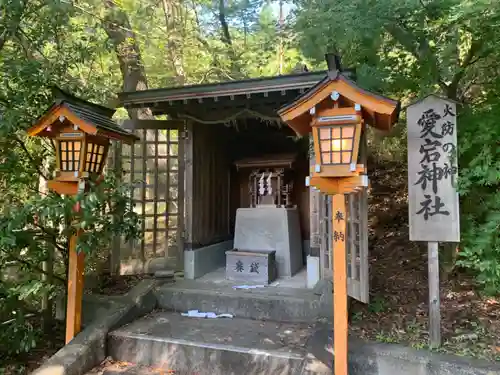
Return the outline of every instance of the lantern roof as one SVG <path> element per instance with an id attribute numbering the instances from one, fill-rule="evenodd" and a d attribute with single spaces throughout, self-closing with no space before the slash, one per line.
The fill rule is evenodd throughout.
<path id="1" fill-rule="evenodd" d="M 400 107 L 400 102 L 368 91 L 360 87 L 353 81 L 337 70 L 328 71 L 326 77 L 297 98 L 292 102 L 280 108 L 278 113 L 282 120 L 288 124 L 297 134 L 302 136 L 308 134 L 311 130 L 311 123 L 312 117 L 310 113 L 310 108 L 327 108 L 331 106 L 331 100 L 330 96 L 335 90 L 341 96 L 337 99 L 341 107 L 346 106 L 353 107 L 357 104 L 361 105 L 363 118 L 368 124 L 380 130 L 387 131 L 391 130 L 399 115 Z"/>
<path id="2" fill-rule="evenodd" d="M 56 135 L 53 128 L 65 126 L 60 120 L 61 116 L 73 125 L 77 125 L 81 130 L 88 134 L 122 141 L 128 143 L 132 143 L 139 139 L 137 136 L 122 128 L 111 118 L 115 112 L 115 110 L 76 97 L 57 88 L 54 88 L 56 99 L 49 109 L 38 119 L 32 127 L 27 130 L 28 134 L 32 136 L 52 137 Z"/>

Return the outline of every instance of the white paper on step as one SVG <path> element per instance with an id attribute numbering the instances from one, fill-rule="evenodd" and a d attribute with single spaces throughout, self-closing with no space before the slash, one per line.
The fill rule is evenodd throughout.
<path id="1" fill-rule="evenodd" d="M 220 314 L 218 315 L 213 312 L 201 312 L 198 310 L 190 310 L 186 313 L 181 313 L 181 315 L 185 317 L 202 318 L 214 319 L 217 318 L 233 318 L 233 314 Z"/>
<path id="2" fill-rule="evenodd" d="M 249 289 L 264 288 L 267 286 L 265 285 L 241 285 L 239 286 L 233 286 L 233 289 Z"/>

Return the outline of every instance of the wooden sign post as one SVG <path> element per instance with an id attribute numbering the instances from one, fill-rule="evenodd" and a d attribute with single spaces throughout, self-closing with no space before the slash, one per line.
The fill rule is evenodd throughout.
<path id="1" fill-rule="evenodd" d="M 335 375 L 348 375 L 348 305 L 347 301 L 348 297 L 347 288 L 347 249 L 346 244 L 348 240 L 347 236 L 346 225 L 348 218 L 348 213 L 346 207 L 346 195 L 355 192 L 358 188 L 367 186 L 368 182 L 365 174 L 352 177 L 346 177 L 330 179 L 314 176 L 309 179 L 309 185 L 317 187 L 322 192 L 328 195 L 332 195 L 332 225 L 333 251 L 332 255 L 333 283 L 333 288 L 334 346 L 334 354 L 335 358 L 334 365 Z"/>
<path id="2" fill-rule="evenodd" d="M 439 255 L 438 248 L 439 242 L 451 242 L 456 243 L 460 241 L 459 203 L 456 185 L 456 178 L 458 173 L 457 158 L 457 137 L 456 106 L 455 102 L 434 95 L 430 95 L 411 105 L 407 109 L 409 213 L 410 240 L 428 242 L 429 306 L 429 333 L 431 346 L 439 346 L 441 342 L 440 317 L 439 271 Z"/>

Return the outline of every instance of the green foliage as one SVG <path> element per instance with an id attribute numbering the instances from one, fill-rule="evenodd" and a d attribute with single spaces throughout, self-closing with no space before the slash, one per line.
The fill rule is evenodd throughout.
<path id="1" fill-rule="evenodd" d="M 483 104 L 480 110 L 473 110 L 463 114 L 461 121 L 464 125 L 459 134 L 460 138 L 459 161 L 461 168 L 459 183 L 461 197 L 462 211 L 461 221 L 464 228 L 462 235 L 462 240 L 459 264 L 476 272 L 478 282 L 483 285 L 487 293 L 498 294 L 500 290 L 500 142 L 500 128 L 498 124 L 498 118 L 500 114 L 500 103 L 496 101 L 491 105 Z"/>
<path id="2" fill-rule="evenodd" d="M 100 252 L 108 248 L 115 237 L 120 236 L 127 240 L 136 239 L 140 235 L 138 215 L 134 212 L 129 185 L 119 184 L 113 174 L 107 174 L 105 180 L 98 184 L 90 183 L 89 191 L 75 196 L 60 196 L 51 192 L 45 196 L 36 195 L 25 202 L 13 205 L 0 216 L 0 271 L 7 276 L 0 283 L 0 297 L 0 321 L 15 319 L 8 326 L 8 330 L 0 330 L 0 342 L 9 342 L 11 337 L 20 337 L 9 344 L 8 355 L 29 350 L 36 338 L 36 334 L 28 323 L 20 327 L 19 322 L 24 322 L 25 311 L 37 311 L 41 296 L 48 293 L 51 297 L 65 292 L 67 268 L 69 238 L 81 230 L 77 243 L 77 251 L 85 251 L 88 265 L 92 263 L 92 259 Z M 53 281 L 41 281 L 40 276 L 46 272 L 39 265 L 48 258 L 49 252 L 55 252 Z M 79 206 L 79 212 L 74 210 Z"/>
<path id="3" fill-rule="evenodd" d="M 26 316 L 30 317 L 22 307 L 20 307 L 18 302 L 29 295 L 29 291 L 20 291 L 20 288 L 5 282 L 0 282 L 0 317 L 2 317 L 2 326 L 0 326 L 0 352 L 7 356 L 27 352 L 36 346 L 37 332 L 30 323 Z M 4 318 L 9 317 L 9 319 Z"/>
<path id="4" fill-rule="evenodd" d="M 460 264 L 477 273 L 479 282 L 490 292 L 497 292 L 500 286 L 499 201 L 499 127 L 496 121 L 500 114 L 500 84 L 498 80 L 500 61 L 500 2 L 457 0 L 293 0 L 294 10 L 284 29 L 280 29 L 276 9 L 279 1 L 247 0 L 213 1 L 206 0 L 154 2 L 150 0 L 88 1 L 0 0 L 0 178 L 0 271 L 4 276 L 0 283 L 0 322 L 13 319 L 8 328 L 0 330 L 0 343 L 11 334 L 17 344 L 7 347 L 10 354 L 28 349 L 36 338 L 36 330 L 27 324 L 26 315 L 39 313 L 41 295 L 63 293 L 65 286 L 68 239 L 75 231 L 83 230 L 77 246 L 91 260 L 104 254 L 113 236 L 137 238 L 139 226 L 127 186 L 119 184 L 111 174 L 102 184 L 92 184 L 89 192 L 73 198 L 38 194 L 41 182 L 52 174 L 53 148 L 47 141 L 26 137 L 24 131 L 51 103 L 50 87 L 55 84 L 75 94 L 105 105 L 113 105 L 115 96 L 124 86 L 127 69 L 124 63 L 135 59 L 148 77 L 137 89 L 275 75 L 279 72 L 279 44 L 284 46 L 283 73 L 289 73 L 299 64 L 307 64 L 310 69 L 325 69 L 324 53 L 336 49 L 341 53 L 344 66 L 356 67 L 359 84 L 401 100 L 403 105 L 426 93 L 437 91 L 466 105 L 459 119 L 459 153 L 463 240 Z M 383 138 L 375 133 L 370 136 L 370 147 L 379 158 L 406 159 L 404 117 L 389 138 Z M 42 263 L 54 251 L 54 276 L 52 281 L 41 281 Z M 125 41 L 116 47 L 109 32 L 109 13 L 115 15 L 115 29 L 123 33 Z M 79 213 L 73 212 L 76 202 L 82 207 Z"/>

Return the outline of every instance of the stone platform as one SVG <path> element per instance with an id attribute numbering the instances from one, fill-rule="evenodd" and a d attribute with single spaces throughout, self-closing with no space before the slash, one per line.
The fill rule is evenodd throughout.
<path id="1" fill-rule="evenodd" d="M 243 251 L 276 251 L 276 255 L 277 271 L 278 277 L 292 276 L 303 267 L 304 263 L 298 210 L 295 208 L 287 208 L 267 207 L 266 206 L 254 208 L 238 208 L 236 216 L 234 243 L 234 248 Z"/>

